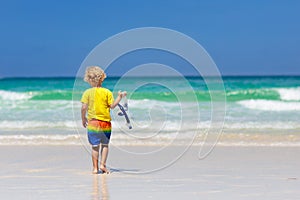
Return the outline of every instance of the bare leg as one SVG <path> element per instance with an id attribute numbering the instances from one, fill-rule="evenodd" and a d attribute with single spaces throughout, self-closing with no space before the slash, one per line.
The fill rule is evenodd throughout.
<path id="1" fill-rule="evenodd" d="M 108 155 L 108 144 L 101 144 L 101 155 L 100 170 L 101 170 L 105 173 L 109 173 L 109 171 L 106 167 L 106 163 Z"/>
<path id="2" fill-rule="evenodd" d="M 94 174 L 98 173 L 99 169 L 98 165 L 99 153 L 99 146 L 95 147 L 92 147 L 92 156 L 93 168 L 93 172 Z"/>

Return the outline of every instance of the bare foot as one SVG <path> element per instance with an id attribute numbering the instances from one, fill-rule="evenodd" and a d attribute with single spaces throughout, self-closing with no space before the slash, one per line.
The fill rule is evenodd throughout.
<path id="1" fill-rule="evenodd" d="M 93 169 L 92 173 L 94 174 L 98 174 L 99 173 L 98 169 Z"/>
<path id="2" fill-rule="evenodd" d="M 101 165 L 100 168 L 101 171 L 106 174 L 109 174 L 110 172 L 106 167 L 105 165 Z"/>

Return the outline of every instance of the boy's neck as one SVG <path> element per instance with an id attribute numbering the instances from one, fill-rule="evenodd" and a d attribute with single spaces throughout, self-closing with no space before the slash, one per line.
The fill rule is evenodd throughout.
<path id="1" fill-rule="evenodd" d="M 102 84 L 98 84 L 100 85 L 92 85 L 90 86 L 98 88 L 102 87 Z"/>

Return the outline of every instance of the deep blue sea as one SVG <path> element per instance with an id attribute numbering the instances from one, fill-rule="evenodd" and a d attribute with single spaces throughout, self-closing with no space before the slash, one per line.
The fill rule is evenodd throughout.
<path id="1" fill-rule="evenodd" d="M 178 136 L 183 139 L 192 133 L 204 131 L 211 128 L 212 112 L 211 94 L 225 94 L 226 100 L 226 112 L 222 132 L 224 136 L 228 135 L 236 141 L 241 142 L 246 138 L 253 136 L 252 140 L 258 143 L 262 141 L 268 143 L 264 137 L 271 136 L 282 136 L 297 137 L 300 133 L 300 77 L 294 76 L 252 76 L 248 77 L 223 77 L 225 91 L 215 89 L 210 91 L 202 78 L 192 77 L 185 78 L 187 82 L 183 83 L 181 79 L 174 77 L 134 77 L 121 80 L 117 78 L 107 78 L 102 86 L 113 91 L 115 96 L 119 89 L 128 91 L 129 113 L 133 127 L 129 132 L 125 125 L 125 120 L 117 115 L 117 110 L 112 111 L 113 121 L 113 134 L 112 142 L 116 144 L 124 144 L 133 145 L 139 141 L 145 144 L 166 141 Z M 82 92 L 90 86 L 80 79 L 70 78 L 5 78 L 0 80 L 0 144 L 53 144 L 57 145 L 64 144 L 77 144 L 85 138 L 85 131 L 80 125 L 80 99 Z M 221 103 L 224 99 L 213 98 L 215 104 Z M 262 136 L 261 140 L 254 137 Z M 131 140 L 126 140 L 126 137 L 131 137 Z"/>

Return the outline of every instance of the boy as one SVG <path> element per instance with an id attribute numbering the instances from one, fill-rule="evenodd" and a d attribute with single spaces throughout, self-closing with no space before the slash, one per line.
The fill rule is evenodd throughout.
<path id="1" fill-rule="evenodd" d="M 99 172 L 98 162 L 99 154 L 99 148 L 101 143 L 101 153 L 100 170 L 104 173 L 110 173 L 106 167 L 106 162 L 108 154 L 108 146 L 111 134 L 111 122 L 110 109 L 114 109 L 121 100 L 127 93 L 118 92 L 118 96 L 115 102 L 111 91 L 107 89 L 102 87 L 102 83 L 106 77 L 106 75 L 100 67 L 96 66 L 92 66 L 87 68 L 85 73 L 84 80 L 90 84 L 91 88 L 88 89 L 83 93 L 81 101 L 82 103 L 81 113 L 82 123 L 83 127 L 87 128 L 87 133 L 89 142 L 92 146 L 92 151 L 93 173 L 96 174 Z"/>

